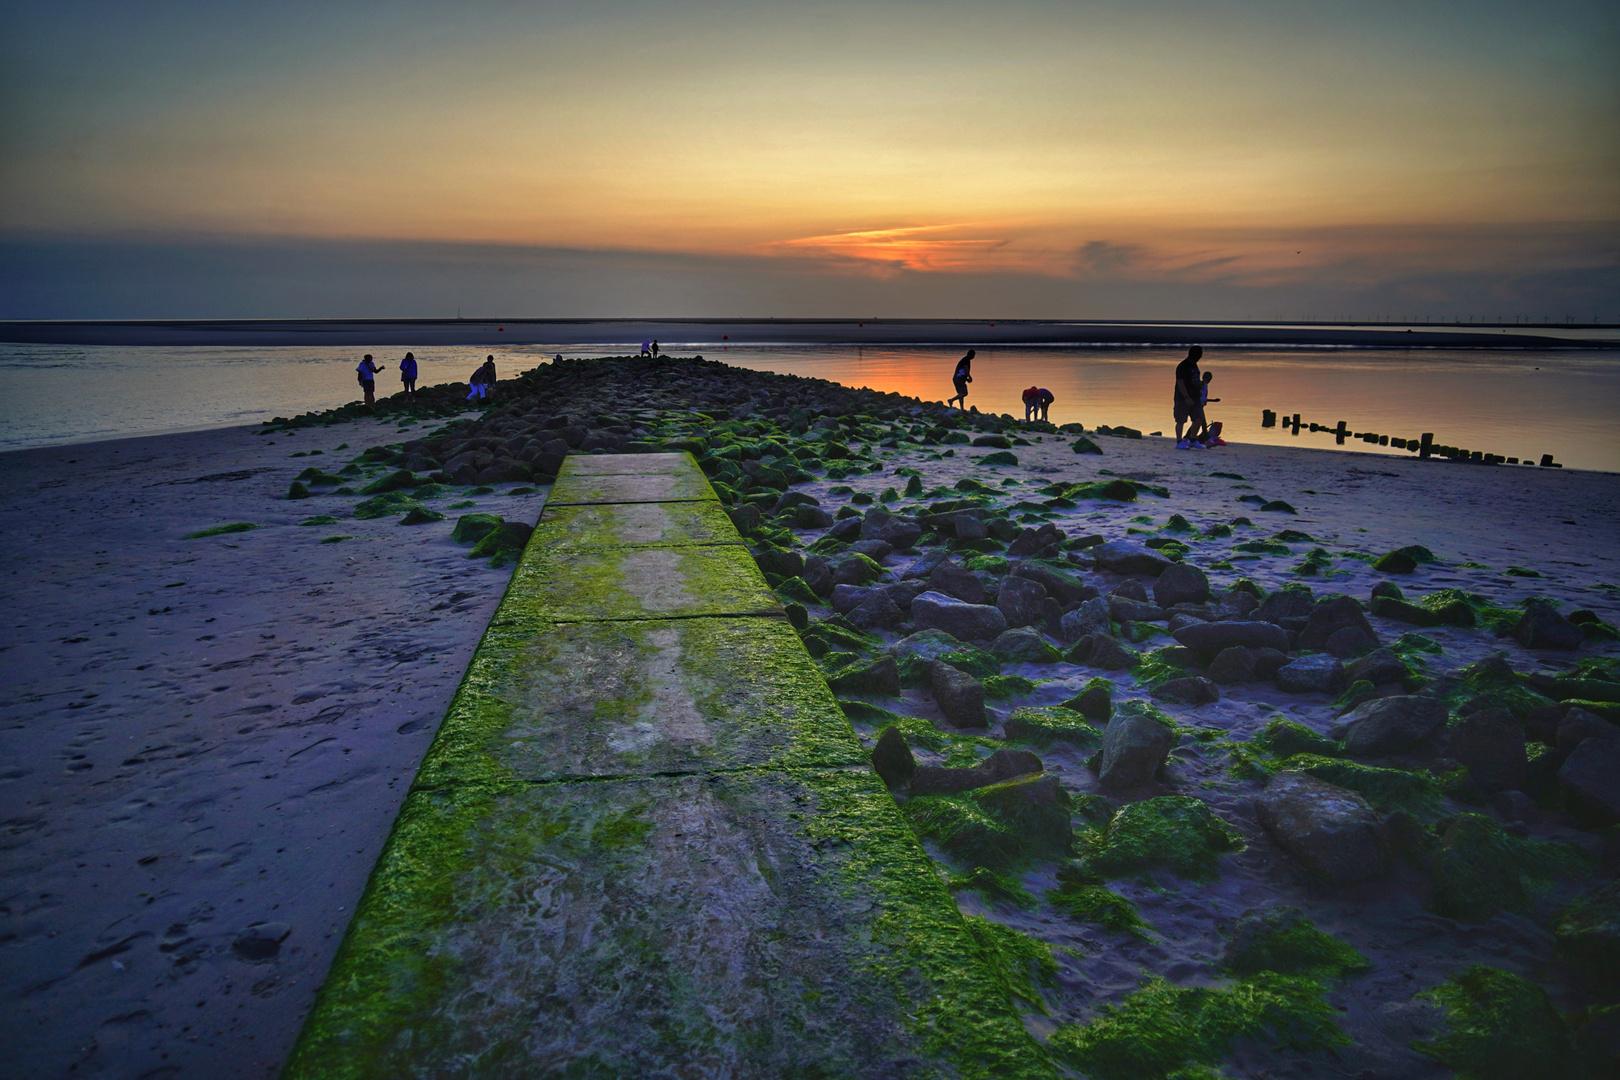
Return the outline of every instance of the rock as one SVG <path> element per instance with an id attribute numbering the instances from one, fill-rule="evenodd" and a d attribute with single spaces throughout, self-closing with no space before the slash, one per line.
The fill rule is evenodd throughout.
<path id="1" fill-rule="evenodd" d="M 1409 677 L 1411 673 L 1403 661 L 1391 651 L 1381 648 L 1365 656 L 1349 667 L 1347 675 L 1348 682 L 1367 681 L 1376 686 L 1397 682 L 1402 682 Z"/>
<path id="2" fill-rule="evenodd" d="M 1384 876 L 1391 869 L 1390 849 L 1377 815 L 1362 795 L 1290 769 L 1276 775 L 1256 802 L 1257 819 L 1277 843 L 1311 871 L 1338 885 Z"/>
<path id="3" fill-rule="evenodd" d="M 272 959 L 278 955 L 282 944 L 291 933 L 291 926 L 282 922 L 265 922 L 248 927 L 232 942 L 232 950 L 238 958 L 251 963 L 258 963 Z"/>
<path id="4" fill-rule="evenodd" d="M 997 607 L 968 603 L 936 591 L 927 591 L 913 599 L 911 617 L 919 629 L 940 629 L 961 640 L 992 640 L 1007 629 L 1006 619 Z"/>
<path id="5" fill-rule="evenodd" d="M 1555 731 L 1555 745 L 1562 751 L 1571 752 L 1588 738 L 1620 739 L 1620 727 L 1578 706 L 1569 708 L 1557 725 Z"/>
<path id="6" fill-rule="evenodd" d="M 1255 670 L 1255 678 L 1260 680 L 1275 679 L 1277 672 L 1290 660 L 1285 652 L 1274 648 L 1263 647 L 1254 650 Z"/>
<path id="7" fill-rule="evenodd" d="M 1490 798 L 1489 804 L 1504 821 L 1525 824 L 1535 824 L 1543 818 L 1534 800 L 1523 791 L 1507 789 L 1499 791 Z"/>
<path id="8" fill-rule="evenodd" d="M 852 611 L 867 599 L 882 592 L 879 587 L 841 584 L 834 586 L 829 602 L 834 609 L 842 615 Z"/>
<path id="9" fill-rule="evenodd" d="M 1392 582 L 1383 581 L 1377 583 L 1372 587 L 1370 595 L 1372 599 L 1386 598 L 1398 601 L 1404 600 L 1404 595 L 1399 586 Z"/>
<path id="10" fill-rule="evenodd" d="M 925 765 L 917 766 L 911 782 L 910 794 L 914 797 L 951 794 L 987 787 L 1022 776 L 1039 774 L 1044 770 L 1041 759 L 1030 751 L 1011 749 L 998 749 L 977 765 L 967 768 L 955 768 Z"/>
<path id="11" fill-rule="evenodd" d="M 1243 646 L 1233 646 L 1221 650 L 1209 664 L 1209 677 L 1216 683 L 1226 685 L 1240 684 L 1252 680 L 1255 675 L 1255 660 L 1253 651 Z"/>
<path id="12" fill-rule="evenodd" d="M 1176 737 L 1173 728 L 1162 719 L 1157 711 L 1139 701 L 1130 701 L 1121 706 L 1104 731 L 1098 769 L 1099 782 L 1104 791 L 1124 791 L 1137 788 L 1151 781 L 1163 766 Z"/>
<path id="13" fill-rule="evenodd" d="M 919 581 L 913 580 L 893 583 L 881 587 L 902 613 L 909 616 L 911 604 L 915 597 L 929 590 L 926 583 Z"/>
<path id="14" fill-rule="evenodd" d="M 1413 573 L 1417 565 L 1416 560 L 1410 555 L 1402 551 L 1395 551 L 1386 554 L 1377 559 L 1373 564 L 1373 568 L 1383 573 L 1404 575 Z"/>
<path id="15" fill-rule="evenodd" d="M 942 562 L 928 575 L 927 584 L 931 590 L 943 593 L 969 604 L 984 604 L 988 598 L 982 582 L 978 575 L 950 562 Z"/>
<path id="16" fill-rule="evenodd" d="M 1332 695 L 1341 692 L 1346 685 L 1343 665 L 1331 656 L 1313 655 L 1296 659 L 1278 668 L 1275 674 L 1275 680 L 1278 688 L 1290 693 L 1322 693 Z"/>
<path id="17" fill-rule="evenodd" d="M 1620 985 L 1620 882 L 1612 881 L 1591 890 L 1564 908 L 1554 919 L 1551 926 L 1559 956 L 1574 970 L 1585 978 L 1607 988 Z"/>
<path id="18" fill-rule="evenodd" d="M 1025 558 L 1036 554 L 1062 541 L 1066 534 L 1052 523 L 1046 522 L 1035 528 L 1026 528 L 1008 545 L 1007 556 L 1014 558 Z"/>
<path id="19" fill-rule="evenodd" d="M 931 661 L 941 660 L 976 677 L 982 678 L 1000 672 L 1000 661 L 990 654 L 956 639 L 947 633 L 936 629 L 929 629 L 912 634 L 896 642 L 889 650 L 901 668 L 902 684 L 906 686 L 931 686 Z"/>
<path id="20" fill-rule="evenodd" d="M 1572 623 L 1549 604 L 1538 600 L 1531 600 L 1526 603 L 1525 612 L 1513 630 L 1513 635 L 1525 648 L 1572 650 L 1578 648 L 1583 640 L 1583 632 L 1577 624 Z"/>
<path id="21" fill-rule="evenodd" d="M 885 655 L 874 660 L 852 664 L 828 679 L 829 686 L 835 693 L 843 695 L 856 694 L 885 697 L 898 696 L 901 690 L 898 667 L 893 657 Z"/>
<path id="22" fill-rule="evenodd" d="M 914 560 L 901 575 L 902 580 L 920 579 L 926 581 L 935 569 L 940 565 L 949 562 L 949 551 L 939 549 L 928 553 Z"/>
<path id="23" fill-rule="evenodd" d="M 819 500 L 805 492 L 797 491 L 787 491 L 782 494 L 771 507 L 770 513 L 774 515 L 801 505 L 816 507 L 820 505 Z"/>
<path id="24" fill-rule="evenodd" d="M 1083 602 L 1099 595 L 1097 590 L 1069 573 L 1037 561 L 1024 561 L 1015 564 L 1009 574 L 1009 579 L 1022 579 L 1036 582 L 1046 590 L 1047 595 L 1056 599 L 1065 607 L 1076 602 Z"/>
<path id="25" fill-rule="evenodd" d="M 1077 694 L 1062 703 L 1062 707 L 1072 710 L 1091 720 L 1106 722 L 1110 720 L 1112 713 L 1112 684 L 1104 678 L 1095 677 Z"/>
<path id="26" fill-rule="evenodd" d="M 1558 773 L 1558 781 L 1564 792 L 1568 806 L 1577 819 L 1589 825 L 1605 827 L 1620 821 L 1620 740 L 1609 738 L 1586 738 L 1571 752 Z"/>
<path id="27" fill-rule="evenodd" d="M 1014 831 L 1021 839 L 1026 850 L 1058 858 L 1071 854 L 1073 805 L 1070 796 L 1056 776 L 1036 775 L 1017 777 L 976 791 L 972 797 L 982 810 Z M 1019 753 L 1015 751 L 999 751 L 996 753 Z"/>
<path id="28" fill-rule="evenodd" d="M 1379 640 L 1371 631 L 1355 626 L 1347 626 L 1339 629 L 1330 634 L 1323 646 L 1323 651 L 1339 659 L 1351 659 L 1369 652 L 1379 647 Z"/>
<path id="29" fill-rule="evenodd" d="M 951 724 L 959 728 L 970 727 L 984 728 L 988 723 L 984 707 L 985 693 L 984 687 L 978 680 L 943 661 L 935 660 L 930 663 L 930 674 L 933 692 L 942 712 Z"/>
<path id="30" fill-rule="evenodd" d="M 996 606 L 1002 613 L 1009 627 L 1025 627 L 1042 623 L 1043 606 L 1047 596 L 1045 588 L 1037 582 L 1021 578 L 1008 578 L 1002 584 L 997 596 Z"/>
<path id="31" fill-rule="evenodd" d="M 835 522 L 832 514 L 820 506 L 801 504 L 793 507 L 793 520 L 796 528 L 806 530 L 831 528 Z"/>
<path id="32" fill-rule="evenodd" d="M 1153 597 L 1160 607 L 1168 608 L 1180 603 L 1205 603 L 1210 597 L 1209 581 L 1203 571 L 1187 563 L 1178 563 L 1167 567 L 1158 577 L 1153 586 Z"/>
<path id="33" fill-rule="evenodd" d="M 1229 621 L 1197 624 L 1185 627 L 1172 635 L 1179 644 L 1189 647 L 1202 655 L 1213 656 L 1226 649 L 1239 646 L 1254 650 L 1269 648 L 1285 653 L 1290 649 L 1287 633 L 1281 627 L 1269 621 L 1243 622 Z"/>
<path id="34" fill-rule="evenodd" d="M 1110 614 L 1116 622 L 1123 623 L 1139 621 L 1144 622 L 1160 622 L 1166 618 L 1165 612 L 1156 605 L 1112 594 L 1107 600 Z"/>
<path id="35" fill-rule="evenodd" d="M 829 528 L 828 535 L 837 540 L 845 543 L 854 542 L 860 538 L 861 526 L 861 519 L 857 517 L 839 519 Z"/>
<path id="36" fill-rule="evenodd" d="M 534 473 L 527 465 L 509 459 L 500 461 L 479 471 L 474 479 L 476 484 L 493 484 L 513 482 L 525 482 L 532 479 Z"/>
<path id="37" fill-rule="evenodd" d="M 502 525 L 504 520 L 501 516 L 485 513 L 470 513 L 459 517 L 451 535 L 452 540 L 459 543 L 475 543 Z"/>
<path id="38" fill-rule="evenodd" d="M 1136 650 L 1107 635 L 1098 634 L 1091 637 L 1092 646 L 1085 662 L 1091 667 L 1104 671 L 1127 670 L 1136 666 L 1141 660 L 1141 654 Z"/>
<path id="39" fill-rule="evenodd" d="M 863 555 L 880 563 L 894 552 L 892 546 L 886 541 L 873 539 L 856 541 L 850 545 L 848 550 Z"/>
<path id="40" fill-rule="evenodd" d="M 891 515 L 885 507 L 875 506 L 868 510 L 861 520 L 860 529 L 860 540 L 880 540 L 890 544 L 893 549 L 902 551 L 913 547 L 923 533 L 921 525 L 907 519 Z"/>
<path id="41" fill-rule="evenodd" d="M 1064 613 L 1059 623 L 1059 635 L 1064 641 L 1072 642 L 1092 633 L 1107 633 L 1110 629 L 1110 615 L 1108 601 L 1100 596 L 1082 602 L 1074 609 Z"/>
<path id="42" fill-rule="evenodd" d="M 1156 577 L 1174 564 L 1156 551 L 1136 542 L 1122 540 L 1109 542 L 1089 549 L 1098 569 L 1123 574 L 1140 574 Z"/>
<path id="43" fill-rule="evenodd" d="M 755 561 L 763 572 L 783 577 L 803 576 L 804 562 L 803 555 L 799 551 L 768 546 L 762 546 L 754 555 Z"/>
<path id="44" fill-rule="evenodd" d="M 1349 641 L 1353 649 L 1355 644 L 1370 642 L 1363 651 L 1377 647 L 1378 639 L 1358 601 L 1352 597 L 1341 595 L 1318 603 L 1313 607 L 1297 643 L 1297 648 L 1304 650 L 1327 650 L 1327 642 L 1343 629 L 1352 629 L 1360 633 L 1342 641 Z M 1343 655 L 1355 655 L 1354 651 Z"/>
<path id="45" fill-rule="evenodd" d="M 1489 794 L 1508 789 L 1520 789 L 1526 782 L 1528 765 L 1523 727 L 1507 709 L 1496 708 L 1483 710 L 1468 716 L 1450 730 L 1446 754 L 1467 768 L 1470 776 L 1483 793 Z"/>
<path id="46" fill-rule="evenodd" d="M 948 528 L 955 537 L 965 540 L 984 539 L 989 535 L 988 527 L 980 512 L 962 512 L 954 514 L 937 516 L 931 520 Z"/>
<path id="47" fill-rule="evenodd" d="M 1204 705 L 1218 701 L 1220 697 L 1219 691 L 1214 683 L 1209 679 L 1197 676 L 1188 676 L 1166 681 L 1152 691 L 1151 696 L 1156 700 L 1167 701 L 1192 706 Z"/>
<path id="48" fill-rule="evenodd" d="M 1171 615 L 1168 624 L 1171 633 L 1190 626 L 1212 621 L 1205 617 L 1191 614 L 1184 611 L 1180 611 Z"/>
<path id="49" fill-rule="evenodd" d="M 864 556 L 854 555 L 841 560 L 832 566 L 832 579 L 835 585 L 840 584 L 865 585 L 878 579 L 882 573 L 882 569 L 872 560 Z"/>
<path id="50" fill-rule="evenodd" d="M 875 773 L 891 788 L 904 788 L 910 783 L 918 767 L 906 741 L 896 726 L 890 725 L 882 732 L 872 753 L 871 760 Z"/>
<path id="51" fill-rule="evenodd" d="M 1329 731 L 1333 738 L 1343 739 L 1346 754 L 1363 757 L 1379 757 L 1410 747 L 1427 739 L 1443 727 L 1448 717 L 1446 706 L 1436 698 L 1422 695 L 1403 695 L 1376 699 L 1362 704 L 1334 724 Z"/>
<path id="52" fill-rule="evenodd" d="M 835 590 L 830 562 L 824 556 L 813 555 L 806 558 L 801 576 L 814 593 L 822 597 L 827 597 Z"/>
<path id="53" fill-rule="evenodd" d="M 1283 619 L 1308 619 L 1316 605 L 1310 589 L 1300 588 L 1283 588 L 1272 593 L 1265 598 L 1255 612 L 1257 618 L 1264 621 L 1281 625 Z"/>
<path id="54" fill-rule="evenodd" d="M 1058 662 L 1061 658 L 1059 651 L 1045 641 L 1039 631 L 1031 627 L 1015 627 L 999 635 L 989 647 L 989 651 L 1004 662 L 1013 663 L 1033 663 L 1042 664 Z"/>
<path id="55" fill-rule="evenodd" d="M 904 614 L 885 590 L 873 590 L 873 595 L 869 596 L 848 613 L 849 622 L 862 629 L 892 629 L 904 622 Z"/>
<path id="56" fill-rule="evenodd" d="M 1145 603 L 1149 602 L 1149 595 L 1142 582 L 1135 580 L 1129 580 L 1119 584 L 1109 592 L 1109 597 L 1118 597 Z"/>
<path id="57" fill-rule="evenodd" d="M 1032 743 L 1043 747 L 1064 739 L 1077 747 L 1086 745 L 1100 738 L 1098 731 L 1087 722 L 1080 713 L 1065 707 L 1021 708 L 1013 710 L 1003 725 L 1003 736 L 1007 741 Z"/>

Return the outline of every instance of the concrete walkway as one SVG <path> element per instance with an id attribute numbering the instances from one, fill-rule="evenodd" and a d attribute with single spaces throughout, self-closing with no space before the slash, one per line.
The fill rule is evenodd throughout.
<path id="1" fill-rule="evenodd" d="M 987 963 L 780 608 L 702 473 L 687 454 L 569 457 L 531 542 L 412 788 L 285 1074 L 296 1080 L 423 1077 L 1050 1077 L 1051 1069 L 1009 1005 L 1003 976 Z"/>

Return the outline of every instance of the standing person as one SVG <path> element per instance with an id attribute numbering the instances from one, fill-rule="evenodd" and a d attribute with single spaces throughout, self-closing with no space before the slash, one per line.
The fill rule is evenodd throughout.
<path id="1" fill-rule="evenodd" d="M 1187 357 L 1176 367 L 1173 406 L 1177 445 L 1181 449 L 1191 449 L 1196 445 L 1188 439 L 1183 439 L 1183 428 L 1190 418 L 1193 422 L 1192 434 L 1196 435 L 1204 426 L 1204 420 L 1201 391 L 1202 387 L 1198 363 L 1202 355 L 1201 346 L 1195 345 L 1190 347 Z"/>
<path id="2" fill-rule="evenodd" d="M 1210 425 L 1207 416 L 1207 406 L 1210 401 L 1220 402 L 1219 398 L 1209 398 L 1210 383 L 1213 377 L 1211 372 L 1203 372 L 1201 377 L 1200 392 L 1200 402 L 1203 419 L 1203 427 L 1201 431 L 1189 433 L 1189 438 L 1201 442 L 1208 448 L 1218 437 L 1218 432 L 1213 430 L 1220 425 Z"/>
<path id="3" fill-rule="evenodd" d="M 653 338 L 650 348 L 650 355 L 655 358 L 659 357 L 660 348 L 657 340 Z"/>
<path id="4" fill-rule="evenodd" d="M 976 354 L 975 350 L 970 349 L 958 363 L 952 378 L 957 394 L 946 401 L 947 407 L 953 401 L 959 402 L 962 409 L 966 410 L 965 399 L 968 393 L 967 384 L 973 381 L 971 373 L 971 363 Z"/>
<path id="5" fill-rule="evenodd" d="M 413 353 L 408 351 L 399 365 L 401 380 L 404 392 L 409 397 L 414 397 L 416 390 L 416 384 L 418 373 L 418 365 Z"/>
<path id="6" fill-rule="evenodd" d="M 365 354 L 362 360 L 356 369 L 359 383 L 364 395 L 364 404 L 371 407 L 374 403 L 375 385 L 375 374 L 387 366 L 380 367 L 374 364 L 372 354 Z"/>

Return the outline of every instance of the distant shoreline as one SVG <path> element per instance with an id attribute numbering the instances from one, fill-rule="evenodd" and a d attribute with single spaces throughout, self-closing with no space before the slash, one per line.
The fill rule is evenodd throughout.
<path id="1" fill-rule="evenodd" d="M 1620 326 L 1491 324 L 1445 325 L 1220 322 L 882 319 L 526 319 L 308 320 L 54 320 L 0 321 L 0 343 L 150 346 L 342 346 L 527 345 L 615 348 L 653 338 L 674 347 L 737 345 L 979 346 L 1158 347 L 1196 343 L 1214 347 L 1581 349 L 1620 348 Z"/>

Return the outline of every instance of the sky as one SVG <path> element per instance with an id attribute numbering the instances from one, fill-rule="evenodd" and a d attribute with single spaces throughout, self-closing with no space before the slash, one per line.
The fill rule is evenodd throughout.
<path id="1" fill-rule="evenodd" d="M 481 315 L 1323 319 L 1553 317 L 1620 319 L 1620 8 L 1611 2 L 1219 0 L 959 3 L 595 0 L 591 3 L 208 3 L 0 2 L 0 317 L 440 317 L 458 308 Z"/>

